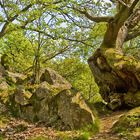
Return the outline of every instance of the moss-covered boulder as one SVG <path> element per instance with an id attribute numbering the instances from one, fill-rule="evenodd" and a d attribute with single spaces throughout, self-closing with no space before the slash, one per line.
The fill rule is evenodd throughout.
<path id="1" fill-rule="evenodd" d="M 27 90 L 24 89 L 26 88 L 22 85 L 18 85 L 15 89 L 12 90 L 14 90 L 12 94 L 9 95 L 9 102 L 7 103 L 9 108 L 13 115 L 17 116 L 21 116 L 21 111 L 22 107 L 27 105 L 29 104 L 29 100 L 32 95 L 32 93 L 31 93 Z"/>
<path id="2" fill-rule="evenodd" d="M 138 108 L 135 108 L 126 113 L 125 115 L 121 116 L 119 120 L 113 125 L 112 130 L 113 133 L 118 133 L 116 134 L 122 135 L 128 137 L 130 137 L 131 140 L 135 139 L 134 140 L 140 139 L 140 107 L 136 107 Z"/>
<path id="3" fill-rule="evenodd" d="M 39 85 L 38 86 L 35 91 L 31 97 L 29 101 L 29 105 L 25 106 L 22 107 L 22 111 L 21 113 L 23 118 L 26 118 L 31 121 L 37 121 L 48 122 L 49 119 L 48 110 L 49 112 L 48 103 L 51 102 L 52 97 L 59 93 L 60 88 L 59 90 L 52 87 L 54 86 L 51 85 L 45 81 L 46 82 L 43 82 Z M 31 111 L 30 112 L 30 113 L 27 112 Z"/>
<path id="4" fill-rule="evenodd" d="M 4 74 L 5 74 L 5 70 L 3 66 L 0 64 L 0 79 L 3 78 Z"/>
<path id="5" fill-rule="evenodd" d="M 43 90 L 44 92 L 44 96 L 42 93 L 39 95 L 35 93 L 30 99 L 30 104 L 25 106 L 22 106 L 20 113 L 20 115 L 21 117 L 26 119 L 32 121 L 32 122 L 37 121 L 45 123 L 48 126 L 52 126 L 56 128 L 58 128 L 62 130 L 68 130 L 79 129 L 89 126 L 91 127 L 96 124 L 96 120 L 95 116 L 82 97 L 80 93 L 75 91 L 76 90 L 64 90 L 59 93 L 55 94 L 48 89 L 48 88 Z"/>
<path id="6" fill-rule="evenodd" d="M 84 100 L 81 95 L 77 90 L 73 89 L 70 83 L 55 71 L 50 69 L 51 68 L 46 68 L 48 69 L 43 70 L 41 75 L 40 78 L 41 83 L 37 85 L 31 93 L 27 90 L 26 84 L 20 85 L 16 85 L 16 89 L 14 93 L 14 94 L 11 95 L 11 106 L 13 110 L 13 111 L 17 116 L 32 122 L 38 122 L 45 123 L 46 126 L 52 126 L 59 129 L 64 130 L 81 129 L 85 127 L 88 128 L 93 128 L 93 130 L 95 125 L 97 131 L 98 125 L 97 127 L 95 115 L 91 110 Z"/>

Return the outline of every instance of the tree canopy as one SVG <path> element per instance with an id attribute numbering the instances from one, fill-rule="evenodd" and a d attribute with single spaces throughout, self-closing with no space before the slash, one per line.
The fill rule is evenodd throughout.
<path id="1" fill-rule="evenodd" d="M 0 55 L 1 59 L 0 66 L 0 107 L 5 104 L 14 115 L 28 120 L 32 122 L 38 122 L 37 125 L 44 124 L 49 127 L 57 128 L 61 130 L 81 129 L 76 134 L 76 140 L 78 135 L 84 132 L 84 136 L 79 139 L 88 139 L 90 131 L 99 131 L 99 126 L 95 108 L 99 114 L 103 115 L 109 113 L 109 109 L 113 111 L 125 108 L 129 109 L 140 106 L 140 0 L 0 0 Z M 107 132 L 114 130 L 112 134 L 122 132 L 119 134 L 132 134 L 132 136 L 139 134 L 139 107 L 125 114 L 112 128 L 108 122 L 114 120 L 114 115 L 106 119 L 102 119 L 103 126 L 106 125 L 97 138 L 102 138 L 105 133 L 105 137 L 110 139 L 111 134 Z M 11 126 L 15 133 L 10 133 L 15 137 L 16 132 L 27 128 L 23 125 L 19 125 L 20 129 L 16 127 Z M 0 125 L 0 138 L 2 133 L 7 134 L 8 127 L 4 127 L 4 132 Z M 1 117 L 1 108 L 0 110 L 0 119 Z M 119 116 L 115 115 L 116 119 Z M 140 138 L 136 136 L 135 138 Z M 1 118 L 0 123 L 1 126 Z"/>
<path id="2" fill-rule="evenodd" d="M 139 20 L 140 16 L 139 11 L 139 6 L 140 4 L 138 0 L 131 0 L 127 1 L 119 0 L 114 1 L 112 0 L 84 0 L 80 1 L 76 0 L 70 0 L 66 1 L 60 0 L 33 0 L 29 1 L 25 0 L 0 0 L 0 9 L 1 13 L 0 18 L 0 28 L 1 54 L 5 60 L 5 65 L 9 65 L 12 71 L 21 72 L 25 73 L 31 70 L 35 73 L 35 79 L 38 79 L 40 68 L 42 68 L 49 65 L 55 68 L 57 65 L 55 64 L 62 62 L 62 64 L 71 65 L 71 61 L 78 61 L 76 65 L 80 65 L 81 61 L 85 66 L 87 60 L 97 48 L 101 47 L 106 48 L 114 47 L 117 48 L 122 48 L 122 44 L 126 52 L 131 52 L 139 47 L 139 43 L 140 27 Z M 60 67 L 60 73 L 67 77 L 67 72 L 70 76 L 72 68 L 66 69 L 65 75 L 62 71 Z M 84 68 L 80 68 L 84 73 Z M 72 72 L 74 78 L 75 72 Z M 74 81 L 74 79 L 70 79 L 70 81 Z M 77 71 L 79 71 L 78 66 L 77 67 Z M 134 55 L 138 57 L 138 55 Z"/>

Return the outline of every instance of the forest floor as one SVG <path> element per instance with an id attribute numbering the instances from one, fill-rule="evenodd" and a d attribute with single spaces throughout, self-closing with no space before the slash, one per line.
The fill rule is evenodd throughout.
<path id="1" fill-rule="evenodd" d="M 11 117 L 8 119 L 4 117 L 3 116 L 3 120 L 1 116 L 0 125 L 0 133 L 1 137 L 0 140 L 40 140 L 73 140 L 72 137 L 79 134 L 75 131 L 56 131 L 55 129 L 51 128 L 47 128 L 42 125 L 42 126 L 39 124 L 31 124 L 25 121 L 19 119 L 11 118 Z M 113 112 L 113 113 L 107 116 L 102 116 L 100 120 L 101 122 L 101 129 L 99 133 L 91 137 L 90 140 L 129 140 L 126 138 L 120 138 L 122 137 L 111 133 L 111 128 L 114 123 L 119 119 L 119 117 L 125 113 L 125 111 L 116 111 L 118 112 Z M 78 138 L 75 140 L 85 140 L 84 138 L 82 139 L 83 138 L 78 139 Z M 4 124 L 2 127 L 2 123 Z"/>

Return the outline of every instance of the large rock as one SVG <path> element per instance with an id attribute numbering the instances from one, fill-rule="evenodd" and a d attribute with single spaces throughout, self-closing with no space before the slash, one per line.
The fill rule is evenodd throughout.
<path id="1" fill-rule="evenodd" d="M 108 107 L 111 108 L 113 110 L 117 109 L 122 106 L 123 102 L 122 103 L 123 94 L 119 93 L 110 93 L 109 96 L 110 102 L 109 100 Z"/>
<path id="2" fill-rule="evenodd" d="M 19 117 L 26 119 L 33 122 L 39 122 L 37 121 L 44 123 L 48 126 L 52 126 L 59 129 L 63 130 L 80 129 L 84 127 L 88 127 L 91 126 L 90 128 L 97 123 L 96 122 L 95 116 L 82 97 L 80 93 L 72 88 L 71 84 L 56 72 L 48 68 L 42 73 L 42 74 L 40 78 L 42 82 L 37 86 L 35 91 L 32 95 L 31 97 L 27 98 L 26 95 L 27 92 L 22 85 L 18 86 L 13 96 L 12 100 L 14 100 L 13 106 L 12 107 L 17 109 L 15 111 Z"/>
<path id="3" fill-rule="evenodd" d="M 59 88 L 68 89 L 70 89 L 72 87 L 70 83 L 64 78 L 55 71 L 49 68 L 45 68 L 47 69 L 44 69 L 40 78 L 40 81 L 43 82 L 45 81 L 49 83 L 49 84 Z"/>
<path id="4" fill-rule="evenodd" d="M 49 114 L 51 119 L 54 118 L 53 120 L 54 122 L 60 120 L 67 129 L 79 129 L 85 127 L 89 125 L 93 125 L 95 122 L 95 117 L 93 113 L 89 107 L 87 105 L 79 92 L 75 92 L 74 90 L 65 90 L 61 92 L 58 95 L 53 98 L 49 105 L 50 109 Z"/>
<path id="5" fill-rule="evenodd" d="M 0 63 L 0 91 L 6 90 L 8 87 L 8 85 L 4 76 L 5 76 L 5 72 L 6 73 L 4 68 L 3 65 L 2 67 Z"/>
<path id="6" fill-rule="evenodd" d="M 3 114 L 7 113 L 8 109 L 6 105 L 1 102 L 0 103 L 0 115 Z"/>
<path id="7" fill-rule="evenodd" d="M 29 104 L 29 100 L 32 95 L 33 94 L 28 91 L 24 89 L 26 88 L 22 85 L 18 85 L 15 90 L 14 93 L 9 96 L 9 101 L 8 105 L 9 103 L 8 107 L 9 105 L 10 111 L 14 114 L 12 115 L 19 116 L 21 115 L 21 113 L 22 106 L 25 106 Z"/>
<path id="8" fill-rule="evenodd" d="M 41 101 L 43 99 L 49 97 L 47 96 L 52 96 L 54 92 L 55 95 L 55 89 L 53 89 L 51 85 L 46 82 L 42 82 L 35 91 L 33 95 L 31 100 L 34 99 Z"/>
<path id="9" fill-rule="evenodd" d="M 45 94 L 47 96 L 46 97 L 40 98 L 40 96 L 39 96 L 36 98 L 31 98 L 32 105 L 25 107 L 23 107 L 21 115 L 22 117 L 27 119 L 31 121 L 37 121 L 46 123 L 46 125 L 53 126 L 60 129 L 70 130 L 73 129 L 79 129 L 90 125 L 91 127 L 94 123 L 95 125 L 95 116 L 91 110 L 87 105 L 83 99 L 80 93 L 73 90 L 65 90 L 61 92 L 54 96 L 49 96 L 48 90 Z"/>
<path id="10" fill-rule="evenodd" d="M 112 130 L 113 133 L 121 134 L 121 135 L 129 137 L 127 136 L 129 136 L 131 140 L 136 140 L 140 139 L 140 107 L 136 107 L 138 108 L 135 108 L 131 110 L 124 115 L 120 117 L 118 121 L 113 125 Z"/>

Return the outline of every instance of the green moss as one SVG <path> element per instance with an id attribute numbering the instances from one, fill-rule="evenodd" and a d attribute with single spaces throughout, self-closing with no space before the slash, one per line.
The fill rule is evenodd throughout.
<path id="1" fill-rule="evenodd" d="M 134 107 L 135 105 L 135 107 L 140 105 L 140 91 L 135 92 L 137 93 L 128 92 L 124 97 L 125 103 L 130 106 Z"/>
<path id="2" fill-rule="evenodd" d="M 85 131 L 62 131 L 64 132 L 60 131 L 57 131 L 57 137 L 56 135 L 57 139 L 62 140 L 88 140 L 90 136 L 90 133 Z"/>
<path id="3" fill-rule="evenodd" d="M 126 136 L 130 137 L 134 137 L 136 132 L 140 130 L 140 107 L 136 107 L 138 108 L 133 109 L 121 117 L 118 122 L 115 123 L 112 129 L 113 132 L 123 136 L 125 137 Z"/>
<path id="4" fill-rule="evenodd" d="M 3 135 L 2 137 L 0 133 L 0 140 L 4 140 Z"/>
<path id="5" fill-rule="evenodd" d="M 5 78 L 1 78 L 0 80 L 0 84 L 7 81 L 6 80 Z"/>
<path id="6" fill-rule="evenodd" d="M 83 132 L 80 136 L 74 139 L 75 140 L 88 140 L 90 136 L 90 133 L 88 132 Z"/>
<path id="7" fill-rule="evenodd" d="M 43 136 L 38 136 L 36 137 L 30 138 L 27 140 L 49 140 L 47 137 Z"/>
<path id="8" fill-rule="evenodd" d="M 7 117 L 2 115 L 0 115 L 0 128 L 5 127 L 8 123 L 9 121 Z"/>
<path id="9" fill-rule="evenodd" d="M 38 122 L 39 120 L 37 116 L 35 115 L 33 119 L 34 122 Z"/>
<path id="10" fill-rule="evenodd" d="M 81 131 L 83 132 L 87 132 L 93 134 L 95 134 L 99 132 L 100 128 L 100 122 L 98 118 L 96 118 L 94 123 L 90 125 L 88 125 L 82 128 Z"/>
<path id="11" fill-rule="evenodd" d="M 37 113 L 38 112 L 40 111 L 41 107 L 41 106 L 38 102 L 40 101 L 36 101 L 35 103 L 34 101 L 34 106 L 33 111 Z"/>

